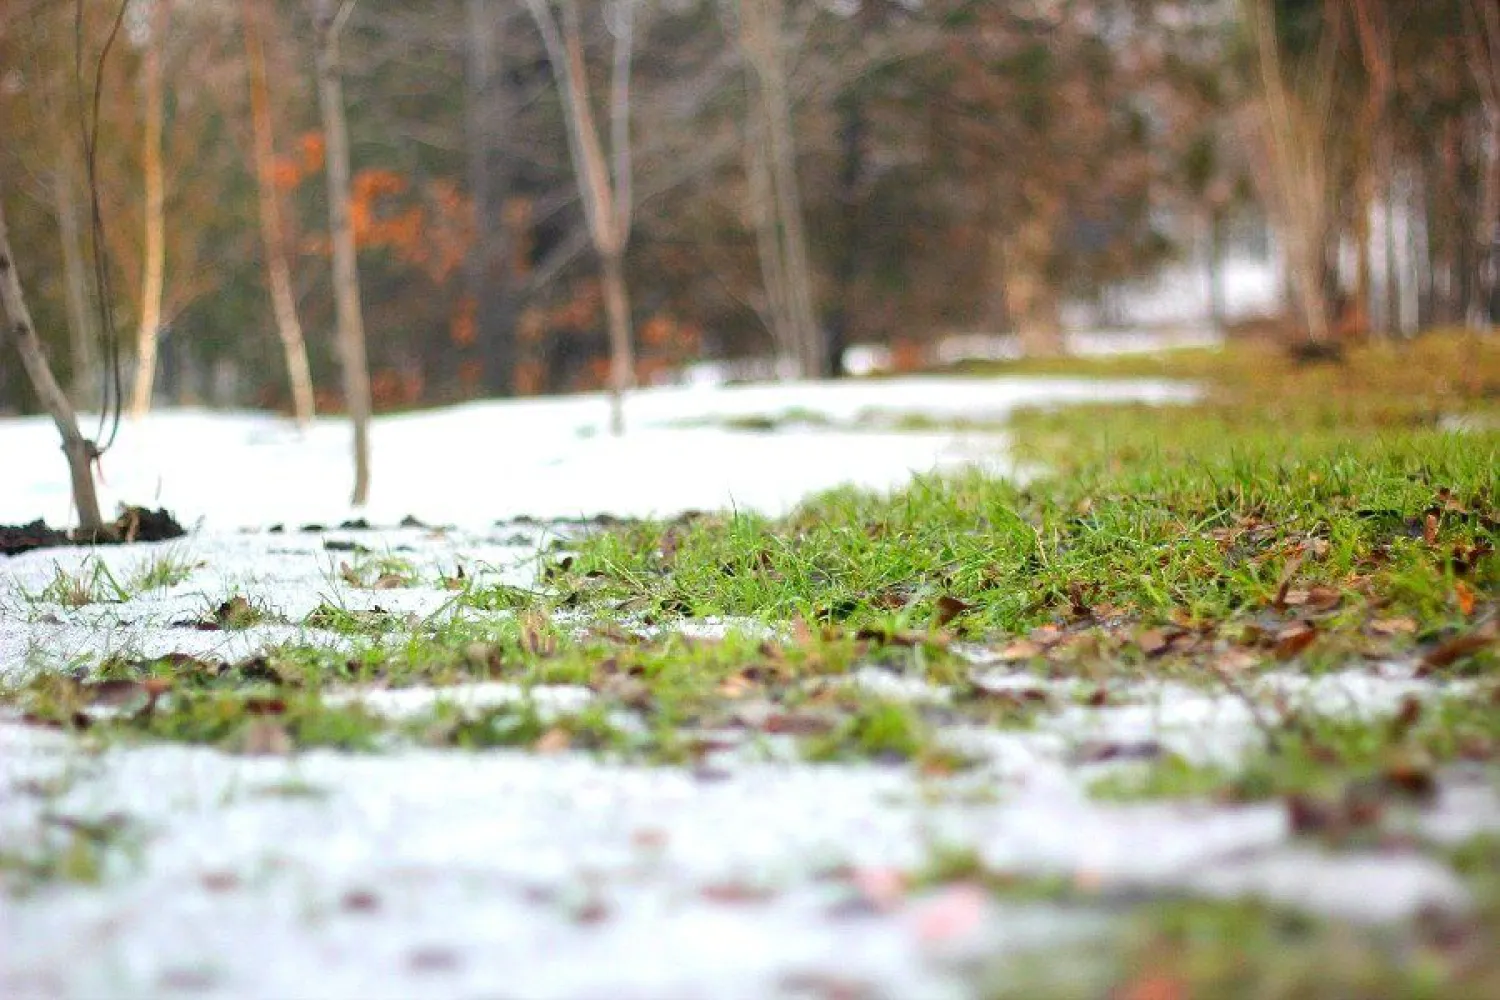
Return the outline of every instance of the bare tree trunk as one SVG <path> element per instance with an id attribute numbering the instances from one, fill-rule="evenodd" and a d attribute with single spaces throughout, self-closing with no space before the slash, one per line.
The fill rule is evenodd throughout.
<path id="1" fill-rule="evenodd" d="M 0 304 L 5 315 L 8 335 L 14 342 L 28 376 L 44 407 L 52 417 L 61 437 L 70 472 L 74 505 L 79 517 L 80 535 L 96 537 L 106 532 L 100 513 L 92 472 L 92 463 L 98 453 L 93 443 L 81 435 L 73 407 L 52 374 L 28 311 L 9 239 L 2 206 L 0 206 Z"/>
<path id="2" fill-rule="evenodd" d="M 1228 321 L 1227 293 L 1225 283 L 1225 245 L 1226 213 L 1224 208 L 1216 206 L 1210 210 L 1208 218 L 1207 274 L 1210 318 L 1216 331 L 1224 331 Z"/>
<path id="3" fill-rule="evenodd" d="M 152 12 L 150 35 L 145 52 L 145 120 L 143 158 L 146 200 L 144 262 L 140 320 L 137 335 L 137 365 L 129 414 L 137 420 L 150 410 L 155 375 L 158 333 L 161 322 L 165 259 L 165 244 L 163 144 L 164 108 L 163 56 L 168 26 L 169 4 L 164 0 L 155 0 Z"/>
<path id="4" fill-rule="evenodd" d="M 634 383 L 634 373 L 632 369 L 630 340 L 631 332 L 628 296 L 622 268 L 622 258 L 618 252 L 602 256 L 604 295 L 611 348 L 611 385 L 618 387 L 631 387 Z M 611 432 L 616 435 L 622 434 L 624 429 L 622 408 L 619 404 L 619 393 L 617 390 L 611 416 Z"/>
<path id="5" fill-rule="evenodd" d="M 1385 321 L 1385 332 L 1388 338 L 1395 339 L 1400 337 L 1403 327 L 1403 305 L 1401 261 L 1396 229 L 1398 210 L 1396 202 L 1397 177 L 1392 173 L 1387 175 L 1388 182 L 1384 194 L 1383 252 L 1385 277 L 1384 299 Z M 1381 155 L 1390 157 L 1389 143 Z"/>
<path id="6" fill-rule="evenodd" d="M 1483 104 L 1485 128 L 1479 213 L 1474 225 L 1477 272 L 1466 318 L 1473 329 L 1489 329 L 1492 324 L 1491 312 L 1497 283 L 1500 279 L 1500 9 L 1490 0 L 1464 0 L 1462 8 L 1466 57 Z"/>
<path id="7" fill-rule="evenodd" d="M 763 319 L 771 333 L 778 361 L 790 361 L 802 375 L 801 354 L 786 289 L 786 266 L 777 224 L 770 165 L 767 156 L 768 132 L 761 102 L 755 100 L 752 92 L 746 132 L 746 166 L 748 206 L 756 239 L 766 303 Z"/>
<path id="8" fill-rule="evenodd" d="M 361 306 L 355 241 L 350 215 L 350 162 L 339 56 L 339 38 L 343 25 L 357 0 L 346 0 L 336 12 L 332 0 L 316 0 L 315 19 L 318 35 L 317 58 L 318 89 L 326 149 L 326 166 L 333 261 L 333 280 L 338 330 L 338 343 L 346 405 L 353 424 L 354 480 L 351 503 L 361 507 L 368 501 L 370 474 L 369 426 L 371 417 L 371 391 Z"/>
<path id="9" fill-rule="evenodd" d="M 1353 18 L 1363 63 L 1369 80 L 1365 110 L 1365 129 L 1371 137 L 1371 162 L 1364 171 L 1363 210 L 1360 220 L 1362 241 L 1361 264 L 1367 274 L 1373 262 L 1375 250 L 1370 232 L 1370 216 L 1377 206 L 1386 205 L 1388 212 L 1393 193 L 1394 148 L 1388 107 L 1393 81 L 1389 15 L 1381 0 L 1353 0 Z M 1385 300 L 1380 311 L 1372 308 L 1373 300 L 1367 297 L 1361 304 L 1370 309 L 1372 331 L 1378 330 L 1388 338 L 1398 325 L 1394 300 L 1395 274 L 1391 267 L 1394 260 L 1386 258 Z M 1376 327 L 1376 312 L 1382 313 Z"/>
<path id="10" fill-rule="evenodd" d="M 1473 233 L 1476 267 L 1466 319 L 1468 327 L 1477 331 L 1489 330 L 1493 325 L 1492 310 L 1497 281 L 1500 277 L 1500 263 L 1496 257 L 1498 239 L 1497 224 L 1500 220 L 1500 107 L 1486 114 L 1483 141 L 1483 161 L 1481 165 L 1481 186 L 1478 215 L 1474 222 Z"/>
<path id="11" fill-rule="evenodd" d="M 500 89 L 498 19 L 506 15 L 492 0 L 467 0 L 468 39 L 466 67 L 466 120 L 469 186 L 475 224 L 475 236 L 467 272 L 468 294 L 474 309 L 475 346 L 486 390 L 506 396 L 514 391 L 516 354 L 515 331 L 516 291 L 511 263 L 512 246 L 504 225 L 497 223 L 496 209 L 504 205 L 509 183 L 504 157 L 496 157 L 497 117 L 509 120 L 509 94 Z"/>
<path id="12" fill-rule="evenodd" d="M 263 43 L 265 20 L 261 0 L 243 0 L 242 19 L 249 77 L 254 159 L 261 233 L 268 281 L 278 335 L 282 343 L 297 424 L 305 428 L 310 424 L 315 412 L 313 388 L 303 332 L 296 310 L 278 198 L 274 181 L 274 137 Z"/>
<path id="13" fill-rule="evenodd" d="M 88 305 L 88 280 L 84 246 L 76 199 L 78 180 L 76 165 L 66 150 L 59 155 L 57 169 L 53 179 L 55 204 L 62 248 L 66 314 L 68 323 L 71 367 L 70 380 L 72 402 L 81 409 L 94 406 L 99 389 L 94 347 L 97 336 Z"/>
<path id="14" fill-rule="evenodd" d="M 622 261 L 632 225 L 632 166 L 629 130 L 631 64 L 633 49 L 633 22 L 636 0 L 617 0 L 605 7 L 605 16 L 610 18 L 614 45 L 609 106 L 613 170 L 608 165 L 591 104 L 576 0 L 563 0 L 561 32 L 548 0 L 525 0 L 543 38 L 550 65 L 560 88 L 571 157 L 591 236 L 601 262 L 611 345 L 611 429 L 617 435 L 624 432 L 623 395 L 634 386 L 634 357 Z"/>
<path id="15" fill-rule="evenodd" d="M 1246 19 L 1253 41 L 1259 74 L 1261 123 L 1269 157 L 1266 184 L 1284 239 L 1294 282 L 1294 291 L 1308 339 L 1315 344 L 1327 341 L 1330 335 L 1325 252 L 1333 194 L 1330 139 L 1336 48 L 1325 37 L 1293 87 L 1284 64 L 1277 36 L 1273 0 L 1246 0 Z"/>
<path id="16" fill-rule="evenodd" d="M 795 338 L 799 367 L 804 378 L 824 374 L 827 354 L 816 316 L 811 285 L 811 274 L 796 167 L 796 154 L 785 75 L 782 33 L 783 0 L 740 0 L 740 31 L 742 48 L 755 73 L 761 114 L 763 118 L 779 241 L 781 277 L 791 335 Z"/>
<path id="17" fill-rule="evenodd" d="M 1049 271 L 1056 244 L 1057 229 L 1063 207 L 1061 199 L 1052 194 L 1038 193 L 1028 199 L 1028 214 L 1003 241 L 1003 252 L 1000 259 L 1003 269 L 1000 279 L 1004 286 L 1004 300 L 1013 320 L 1023 354 L 1040 358 L 1066 354 L 1066 341 L 1061 322 L 1059 293 Z"/>

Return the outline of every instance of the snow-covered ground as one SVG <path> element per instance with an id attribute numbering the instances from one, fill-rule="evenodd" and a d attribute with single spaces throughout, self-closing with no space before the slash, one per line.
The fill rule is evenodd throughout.
<path id="1" fill-rule="evenodd" d="M 630 395 L 625 409 L 629 433 L 620 440 L 607 433 L 607 406 L 602 396 L 588 395 L 480 403 L 379 419 L 372 430 L 372 503 L 358 515 L 390 525 L 409 513 L 431 523 L 481 525 L 509 516 L 666 515 L 689 509 L 785 510 L 810 493 L 849 482 L 881 489 L 901 484 L 914 472 L 977 461 L 1005 465 L 994 435 L 878 432 L 805 426 L 770 435 L 688 424 L 747 417 L 815 414 L 838 426 L 868 415 L 918 415 L 979 421 L 1000 420 L 1017 407 L 1094 400 L 1174 401 L 1192 398 L 1188 387 L 1142 381 L 1104 384 L 1079 380 L 906 378 L 885 381 L 651 389 Z M 305 435 L 274 415 L 179 411 L 153 415 L 137 426 L 127 424 L 103 462 L 102 500 L 168 507 L 186 524 L 203 517 L 214 527 L 337 522 L 354 515 L 347 503 L 352 476 L 347 422 L 323 418 Z M 53 427 L 43 417 L 0 422 L 0 451 L 6 462 L 0 494 L 0 523 L 69 517 L 68 485 Z"/>
<path id="2" fill-rule="evenodd" d="M 1066 682 L 1043 682 L 976 655 L 976 683 L 1025 691 L 1042 686 L 1060 707 L 1023 732 L 956 728 L 944 738 L 984 762 L 954 778 L 925 777 L 909 766 L 800 764 L 771 748 L 728 748 L 697 768 L 624 765 L 577 754 L 430 751 L 249 757 L 174 745 L 97 749 L 77 739 L 0 719 L 0 858 L 20 856 L 102 827 L 119 843 L 98 886 L 53 881 L 24 896 L 0 896 L 0 997 L 275 996 L 751 997 L 788 996 L 964 997 L 1010 974 L 1013 957 L 1107 938 L 1117 927 L 1108 907 L 1004 904 L 968 885 L 909 891 L 902 878 L 945 850 L 969 849 L 997 870 L 1062 876 L 1107 893 L 1152 886 L 1216 895 L 1255 894 L 1356 920 L 1380 921 L 1467 902 L 1450 871 L 1419 852 L 1323 854 L 1293 840 L 1281 806 L 1105 805 L 1086 794 L 1093 780 L 1133 765 L 1082 750 L 1156 743 L 1196 760 L 1234 760 L 1259 732 L 1242 699 L 1167 685 L 1144 685 L 1105 707 L 1070 703 Z M 874 412 L 985 420 L 1018 406 L 1106 398 L 1168 402 L 1192 395 L 1184 386 L 1039 380 L 904 379 L 851 385 L 653 390 L 631 397 L 627 438 L 608 437 L 598 397 L 483 404 L 377 421 L 372 531 L 302 533 L 295 526 L 349 517 L 345 427 L 324 421 L 304 437 L 268 416 L 167 413 L 128 428 L 105 462 L 106 497 L 164 505 L 198 527 L 188 538 L 158 546 L 36 552 L 0 562 L 0 678 L 129 656 L 183 653 L 231 660 L 288 641 L 339 645 L 345 638 L 297 623 L 321 603 L 422 617 L 456 613 L 438 579 L 458 567 L 512 584 L 530 584 L 546 527 L 495 521 L 516 515 L 671 514 L 690 508 L 784 509 L 811 492 L 847 482 L 887 488 L 918 472 L 972 462 L 1010 469 L 1001 434 L 858 431 L 852 423 Z M 65 478 L 50 428 L 37 421 L 0 422 L 0 521 L 66 518 Z M 1291 703 L 1380 715 L 1438 690 L 1395 666 L 1318 678 L 1268 677 Z M 116 603 L 67 608 L 43 597 L 56 575 L 102 566 L 123 581 L 164 555 L 192 570 L 181 582 Z M 1426 836 L 1450 841 L 1500 824 L 1493 788 L 1446 775 L 1437 804 L 1409 821 Z M 328 540 L 402 554 L 422 585 L 374 592 L 350 585 Z M 459 690 L 344 693 L 380 713 L 411 713 L 440 698 L 468 707 L 522 696 L 517 688 L 495 682 Z M 228 634 L 174 627 L 239 594 L 282 621 Z M 943 700 L 948 692 L 869 666 L 853 679 L 894 696 Z M 716 421 L 793 413 L 821 415 L 772 432 L 735 431 Z M 551 712 L 573 711 L 593 697 L 585 688 L 536 691 Z M 392 526 L 407 513 L 450 530 Z M 286 533 L 238 529 L 280 522 Z"/>

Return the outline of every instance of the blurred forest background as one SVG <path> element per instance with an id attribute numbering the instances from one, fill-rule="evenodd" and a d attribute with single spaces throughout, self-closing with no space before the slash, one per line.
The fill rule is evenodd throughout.
<path id="1" fill-rule="evenodd" d="M 1322 350 L 1355 337 L 1405 337 L 1432 325 L 1490 326 L 1496 307 L 1496 221 L 1500 214 L 1500 2 L 1484 0 L 368 0 L 0 0 L 0 189 L 37 324 L 76 403 L 97 407 L 108 346 L 100 327 L 118 330 L 128 406 L 171 403 L 294 408 L 298 343 L 304 343 L 318 411 L 343 411 L 351 388 L 341 369 L 365 364 L 375 409 L 599 387 L 610 381 L 612 308 L 631 346 L 613 377 L 642 384 L 711 374 L 835 376 L 846 362 L 908 369 L 933 362 L 935 345 L 960 334 L 1008 335 L 1015 351 L 1060 353 L 1068 330 L 1150 326 L 1286 337 Z M 0 411 L 35 407 L 15 365 L 1 364 Z M 355 253 L 345 276 L 335 254 L 340 182 Z M 354 279 L 354 315 L 339 316 L 337 286 Z"/>

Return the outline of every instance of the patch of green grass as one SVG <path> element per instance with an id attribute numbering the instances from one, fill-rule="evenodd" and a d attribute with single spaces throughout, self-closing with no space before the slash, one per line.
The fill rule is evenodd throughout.
<path id="1" fill-rule="evenodd" d="M 1377 827 L 1382 813 L 1392 806 L 1426 803 L 1435 793 L 1438 766 L 1462 760 L 1493 761 L 1500 753 L 1500 688 L 1493 687 L 1462 696 L 1451 696 L 1424 703 L 1410 699 L 1395 716 L 1360 717 L 1347 715 L 1295 714 L 1267 725 L 1264 747 L 1250 753 L 1235 767 L 1196 765 L 1170 753 L 1160 760 L 1120 770 L 1095 783 L 1091 791 L 1098 797 L 1115 800 L 1150 798 L 1213 797 L 1238 802 L 1285 797 L 1295 799 L 1311 832 L 1358 833 L 1356 828 Z"/>
<path id="2" fill-rule="evenodd" d="M 131 822 L 121 817 L 109 816 L 94 821 L 48 814 L 42 820 L 42 824 L 26 843 L 17 842 L 0 846 L 0 889 L 15 895 L 26 895 L 58 882 L 97 885 L 124 864 L 133 862 L 138 852 L 140 833 Z"/>
<path id="3" fill-rule="evenodd" d="M 661 523 L 628 523 L 583 539 L 568 560 L 554 564 L 553 582 L 582 608 L 630 608 L 654 616 L 747 616 L 778 623 L 800 620 L 864 633 L 926 631 L 945 619 L 940 602 L 957 600 L 962 609 L 948 630 L 986 642 L 1044 627 L 1094 631 L 1094 649 L 1050 646 L 1040 658 L 1055 663 L 1061 650 L 1074 652 L 1069 670 L 1145 665 L 1137 632 L 1161 628 L 1194 630 L 1193 663 L 1235 647 L 1264 662 L 1295 657 L 1316 666 L 1363 654 L 1421 652 L 1500 613 L 1500 562 L 1494 555 L 1500 525 L 1500 433 L 1451 433 L 1435 427 L 1440 414 L 1486 406 L 1500 378 L 1500 349 L 1484 345 L 1477 383 L 1458 365 L 1466 351 L 1441 341 L 1406 358 L 1358 354 L 1345 370 L 1276 365 L 1252 350 L 1196 358 L 1189 367 L 1208 382 L 1203 403 L 1169 408 L 1109 405 L 1022 413 L 1011 429 L 1023 457 L 1053 471 L 1025 487 L 976 474 L 920 478 L 892 495 L 839 490 L 814 499 L 786 518 L 713 514 Z M 1311 641 L 1278 634 L 1306 621 Z"/>
<path id="4" fill-rule="evenodd" d="M 190 559 L 183 553 L 170 550 L 162 550 L 145 559 L 135 567 L 128 580 L 126 589 L 134 595 L 152 590 L 165 589 L 181 584 L 197 569 L 204 564 Z"/>
<path id="5" fill-rule="evenodd" d="M 85 558 L 76 571 L 69 572 L 54 562 L 53 577 L 33 599 L 41 602 L 57 604 L 69 608 L 76 608 L 99 603 L 114 603 L 129 600 L 131 594 L 115 577 L 103 560 L 92 556 Z"/>

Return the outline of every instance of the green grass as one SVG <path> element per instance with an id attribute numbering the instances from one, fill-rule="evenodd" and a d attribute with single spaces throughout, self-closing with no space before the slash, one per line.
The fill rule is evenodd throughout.
<path id="1" fill-rule="evenodd" d="M 1486 344 L 1477 386 L 1462 392 L 1463 373 L 1428 369 L 1464 360 L 1446 340 L 1402 360 L 1355 356 L 1348 369 L 1300 369 L 1251 351 L 1181 357 L 1169 363 L 1207 382 L 1207 400 L 1187 407 L 1100 406 L 1022 413 L 1011 427 L 1023 455 L 1054 471 L 1024 488 L 978 475 L 924 479 L 890 496 L 842 490 L 819 497 L 784 519 L 718 514 L 664 523 L 629 524 L 592 536 L 552 573 L 558 587 L 580 606 L 644 609 L 657 617 L 733 615 L 893 634 L 936 629 L 944 602 L 961 602 L 948 632 L 990 642 L 1045 626 L 1073 629 L 1108 621 L 1089 652 L 1068 643 L 1077 670 L 1115 662 L 1139 666 L 1139 631 L 1166 628 L 1206 629 L 1194 650 L 1221 641 L 1273 660 L 1278 629 L 1311 617 L 1317 635 L 1301 656 L 1330 662 L 1380 646 L 1398 651 L 1425 648 L 1494 613 L 1500 567 L 1493 555 L 1500 519 L 1500 433 L 1437 430 L 1440 416 L 1490 407 L 1500 392 L 1500 351 Z M 1407 620 L 1415 627 L 1383 634 L 1379 623 Z M 1100 371 L 1147 364 L 1128 358 Z M 1337 596 L 1308 607 L 1307 594 Z M 1265 642 L 1239 642 L 1246 634 L 1264 634 Z"/>

